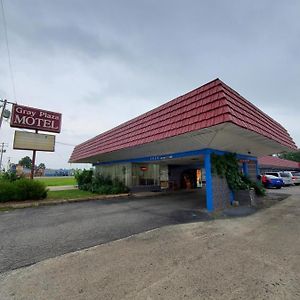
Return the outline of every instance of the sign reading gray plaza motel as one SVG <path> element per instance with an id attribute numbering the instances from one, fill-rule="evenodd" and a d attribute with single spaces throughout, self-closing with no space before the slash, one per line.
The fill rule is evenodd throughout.
<path id="1" fill-rule="evenodd" d="M 61 130 L 61 122 L 62 116 L 60 113 L 52 112 L 35 108 L 14 104 L 12 110 L 12 114 L 10 126 L 12 127 L 21 128 L 51 132 L 59 133 Z"/>

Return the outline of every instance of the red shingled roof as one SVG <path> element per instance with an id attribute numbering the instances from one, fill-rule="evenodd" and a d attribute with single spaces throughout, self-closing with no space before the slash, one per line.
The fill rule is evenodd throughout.
<path id="1" fill-rule="evenodd" d="M 265 157 L 260 157 L 258 160 L 258 164 L 261 166 L 269 167 L 288 168 L 292 168 L 296 169 L 300 168 L 300 163 L 298 162 L 292 161 L 271 156 L 263 156 Z"/>
<path id="2" fill-rule="evenodd" d="M 231 122 L 241 127 L 255 132 L 276 141 L 281 144 L 293 149 L 297 149 L 296 145 L 288 133 L 283 127 L 229 87 L 220 80 L 216 79 L 186 94 L 168 102 L 161 106 L 116 127 L 93 138 L 75 147 L 73 152 L 70 158 L 70 162 L 75 162 L 85 158 L 156 141 L 217 125 L 226 122 Z"/>

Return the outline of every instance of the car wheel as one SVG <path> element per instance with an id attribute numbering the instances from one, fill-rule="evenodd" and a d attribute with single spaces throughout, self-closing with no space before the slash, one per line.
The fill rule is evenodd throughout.
<path id="1" fill-rule="evenodd" d="M 281 186 L 277 186 L 279 187 L 276 187 L 276 189 L 281 189 Z"/>

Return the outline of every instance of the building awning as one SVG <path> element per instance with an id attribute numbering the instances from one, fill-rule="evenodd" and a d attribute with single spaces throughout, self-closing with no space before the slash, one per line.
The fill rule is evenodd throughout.
<path id="1" fill-rule="evenodd" d="M 300 169 L 300 163 L 298 162 L 288 160 L 279 158 L 274 156 L 266 156 L 258 158 L 258 163 L 261 168 L 269 168 L 288 169 Z"/>
<path id="2" fill-rule="evenodd" d="M 259 156 L 298 149 L 285 128 L 271 118 L 220 80 L 216 79 L 200 87 L 163 105 L 97 136 L 75 147 L 69 162 L 88 162 L 92 163 L 132 158 L 160 154 L 164 154 L 208 148 L 245 154 Z"/>

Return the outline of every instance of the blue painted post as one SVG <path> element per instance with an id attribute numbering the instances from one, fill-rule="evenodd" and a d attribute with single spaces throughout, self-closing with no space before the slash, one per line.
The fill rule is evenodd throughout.
<path id="1" fill-rule="evenodd" d="M 258 160 L 256 160 L 255 164 L 256 162 L 256 176 L 260 175 L 260 171 L 258 163 Z"/>
<path id="2" fill-rule="evenodd" d="M 246 176 L 248 176 L 248 166 L 247 162 L 243 162 L 242 164 L 243 170 L 243 174 Z"/>
<path id="3" fill-rule="evenodd" d="M 212 182 L 211 163 L 211 154 L 210 152 L 206 152 L 204 156 L 204 162 L 206 178 L 206 206 L 208 211 L 211 212 L 214 210 L 213 199 L 213 191 Z"/>

